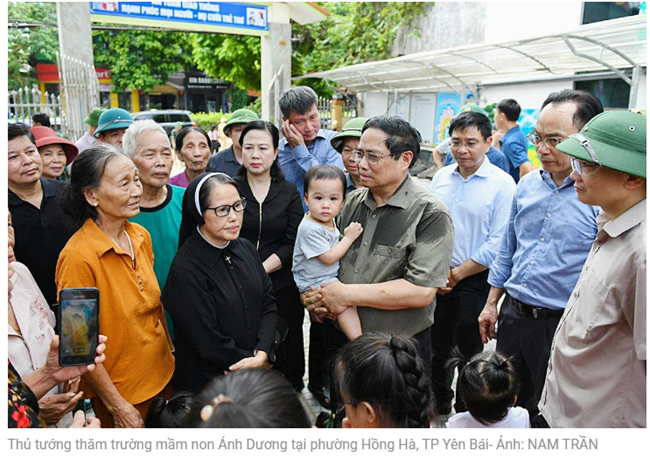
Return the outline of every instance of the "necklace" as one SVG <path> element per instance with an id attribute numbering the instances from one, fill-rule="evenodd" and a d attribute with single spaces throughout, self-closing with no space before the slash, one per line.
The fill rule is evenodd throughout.
<path id="1" fill-rule="evenodd" d="M 136 268 L 136 264 L 134 252 L 132 243 L 130 238 L 125 229 L 123 232 L 127 239 L 131 253 L 130 253 L 132 261 L 132 266 L 134 270 Z M 118 242 L 110 236 L 109 237 L 117 246 L 121 248 Z"/>

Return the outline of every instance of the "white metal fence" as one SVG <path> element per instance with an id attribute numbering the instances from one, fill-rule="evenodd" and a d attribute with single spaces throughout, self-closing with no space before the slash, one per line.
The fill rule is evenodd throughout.
<path id="1" fill-rule="evenodd" d="M 59 71 L 59 94 L 43 93 L 36 87 L 30 88 L 26 87 L 16 90 L 9 91 L 8 102 L 9 118 L 11 122 L 18 122 L 31 126 L 31 118 L 36 113 L 44 113 L 48 115 L 53 129 L 70 140 L 75 141 L 84 134 L 84 126 L 83 121 L 92 109 L 99 106 L 99 84 L 94 67 L 67 56 L 56 57 Z"/>
<path id="2" fill-rule="evenodd" d="M 60 90 L 65 105 L 66 131 L 67 136 L 74 141 L 84 135 L 84 126 L 83 121 L 88 115 L 92 109 L 100 106 L 99 83 L 94 66 L 65 55 L 59 55 L 57 59 L 59 72 Z"/>
<path id="3" fill-rule="evenodd" d="M 332 129 L 332 103 L 331 99 L 323 97 L 318 98 L 317 106 L 321 122 L 321 129 Z M 347 98 L 344 103 L 343 112 L 343 122 L 351 118 L 357 117 L 357 106 L 354 100 Z"/>
<path id="4" fill-rule="evenodd" d="M 8 107 L 10 115 L 10 121 L 22 123 L 29 126 L 32 124 L 31 117 L 37 113 L 44 113 L 49 116 L 53 129 L 63 134 L 67 132 L 66 118 L 61 96 L 45 92 L 44 94 L 36 87 L 30 88 L 26 87 L 15 90 L 9 91 Z"/>

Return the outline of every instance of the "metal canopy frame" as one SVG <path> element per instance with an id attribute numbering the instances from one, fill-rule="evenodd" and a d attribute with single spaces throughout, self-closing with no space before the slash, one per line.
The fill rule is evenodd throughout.
<path id="1" fill-rule="evenodd" d="M 480 88 L 496 85 L 563 79 L 590 73 L 601 74 L 605 71 L 611 72 L 631 86 L 629 103 L 632 107 L 636 102 L 640 76 L 647 63 L 646 48 L 646 15 L 639 15 L 584 25 L 572 31 L 495 44 L 474 44 L 443 50 L 421 52 L 382 61 L 365 63 L 301 76 L 292 79 L 311 78 L 320 78 L 333 81 L 355 92 L 380 92 L 395 93 L 420 91 L 434 92 L 451 90 L 463 96 L 469 92 L 478 99 Z"/>

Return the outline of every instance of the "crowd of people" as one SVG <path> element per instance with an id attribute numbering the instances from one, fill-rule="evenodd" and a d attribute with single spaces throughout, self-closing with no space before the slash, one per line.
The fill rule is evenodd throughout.
<path id="1" fill-rule="evenodd" d="M 479 105 L 464 105 L 449 125 L 449 139 L 434 151 L 433 160 L 441 167 L 426 186 L 409 172 L 420 156 L 421 134 L 403 118 L 384 116 L 350 119 L 339 132 L 322 129 L 314 91 L 303 86 L 290 88 L 280 97 L 281 129 L 246 109 L 234 111 L 220 129 L 182 128 L 171 139 L 153 120 L 137 120 L 121 108 L 93 109 L 85 120 L 88 132 L 74 144 L 45 126 L 9 125 L 9 425 L 19 427 L 311 427 L 312 423 L 300 400 L 306 367 L 302 328 L 307 310 L 310 321 L 307 388 L 330 414 L 325 424 L 336 427 L 427 427 L 441 417 L 449 428 L 646 427 L 646 295 L 645 286 L 646 115 L 635 111 L 607 110 L 593 94 L 578 90 L 556 91 L 544 100 L 534 129 L 526 138 L 517 123 L 521 108 L 514 99 L 498 102 L 494 125 Z M 98 357 L 88 366 L 60 367 L 55 315 L 60 291 L 66 288 L 97 288 L 100 292 Z M 233 144 L 214 155 L 213 142 L 221 131 Z M 537 170 L 528 159 L 528 140 L 533 145 L 543 167 Z M 86 420 L 75 410 L 87 410 L 83 400 L 90 400 L 94 418 Z M 181 173 L 171 177 L 175 157 L 185 165 Z M 490 339 L 497 339 L 496 351 L 483 348 Z"/>

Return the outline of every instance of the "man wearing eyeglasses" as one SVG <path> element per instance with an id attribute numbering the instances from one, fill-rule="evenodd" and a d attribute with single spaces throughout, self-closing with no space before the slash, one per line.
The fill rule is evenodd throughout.
<path id="1" fill-rule="evenodd" d="M 364 125 L 358 148 L 354 153 L 363 187 L 348 194 L 337 222 L 338 227 L 345 227 L 353 221 L 360 222 L 365 230 L 340 261 L 339 282 L 330 284 L 317 291 L 303 293 L 303 303 L 309 310 L 317 313 L 337 315 L 350 306 L 356 305 L 363 332 L 385 332 L 413 336 L 420 344 L 420 353 L 428 367 L 431 359 L 431 329 L 435 307 L 436 290 L 446 287 L 454 241 L 454 229 L 449 211 L 442 202 L 417 184 L 409 175 L 409 169 L 418 159 L 421 137 L 417 130 L 401 118 L 381 116 L 369 119 Z M 334 404 L 341 401 L 333 399 Z"/>
<path id="2" fill-rule="evenodd" d="M 552 427 L 587 427 L 591 428 L 646 427 L 646 163 L 646 115 L 625 111 L 609 111 L 593 118 L 581 131 L 558 146 L 559 150 L 570 156 L 578 199 L 585 204 L 602 206 L 602 213 L 597 217 L 598 233 L 574 290 L 570 297 L 554 338 L 544 389 L 539 403 L 541 420 Z"/>
<path id="3" fill-rule="evenodd" d="M 456 237 L 446 287 L 438 290 L 437 303 L 432 330 L 432 354 L 431 373 L 438 414 L 449 414 L 454 393 L 452 386 L 453 372 L 445 369 L 445 363 L 452 355 L 452 348 L 457 345 L 467 360 L 483 349 L 477 320 L 487 299 L 490 287 L 487 281 L 488 268 L 496 257 L 508 218 L 516 185 L 512 177 L 491 162 L 487 155 L 491 147 L 492 131 L 489 118 L 478 112 L 463 112 L 453 119 L 449 128 L 451 153 L 455 163 L 439 170 L 433 177 L 430 192 L 441 200 L 449 209 L 451 213 Z M 455 412 L 467 411 L 457 389 Z"/>
<path id="4" fill-rule="evenodd" d="M 528 158 L 528 145 L 522 131 L 517 122 L 521 112 L 521 108 L 517 101 L 513 99 L 504 99 L 499 102 L 496 107 L 494 112 L 494 116 L 496 131 L 494 137 L 495 147 L 501 150 L 508 160 L 510 164 L 510 173 L 516 183 L 527 173 L 531 172 L 535 168 Z"/>
<path id="5" fill-rule="evenodd" d="M 516 405 L 527 408 L 532 419 L 538 413 L 537 405 L 543 386 L 553 336 L 567 301 L 576 283 L 597 231 L 596 220 L 599 208 L 579 202 L 575 192 L 569 157 L 557 149 L 558 145 L 572 134 L 578 133 L 584 124 L 603 110 L 601 102 L 587 91 L 564 90 L 550 95 L 544 102 L 534 130 L 529 137 L 534 146 L 542 164 L 542 169 L 533 171 L 522 178 L 516 189 L 508 222 L 498 255 L 490 267 L 488 283 L 492 286 L 485 306 L 479 317 L 479 327 L 483 343 L 493 338 L 498 317 L 497 350 L 509 356 L 516 356 L 513 362 L 521 383 Z M 498 313 L 497 304 L 504 293 L 507 294 Z"/>

